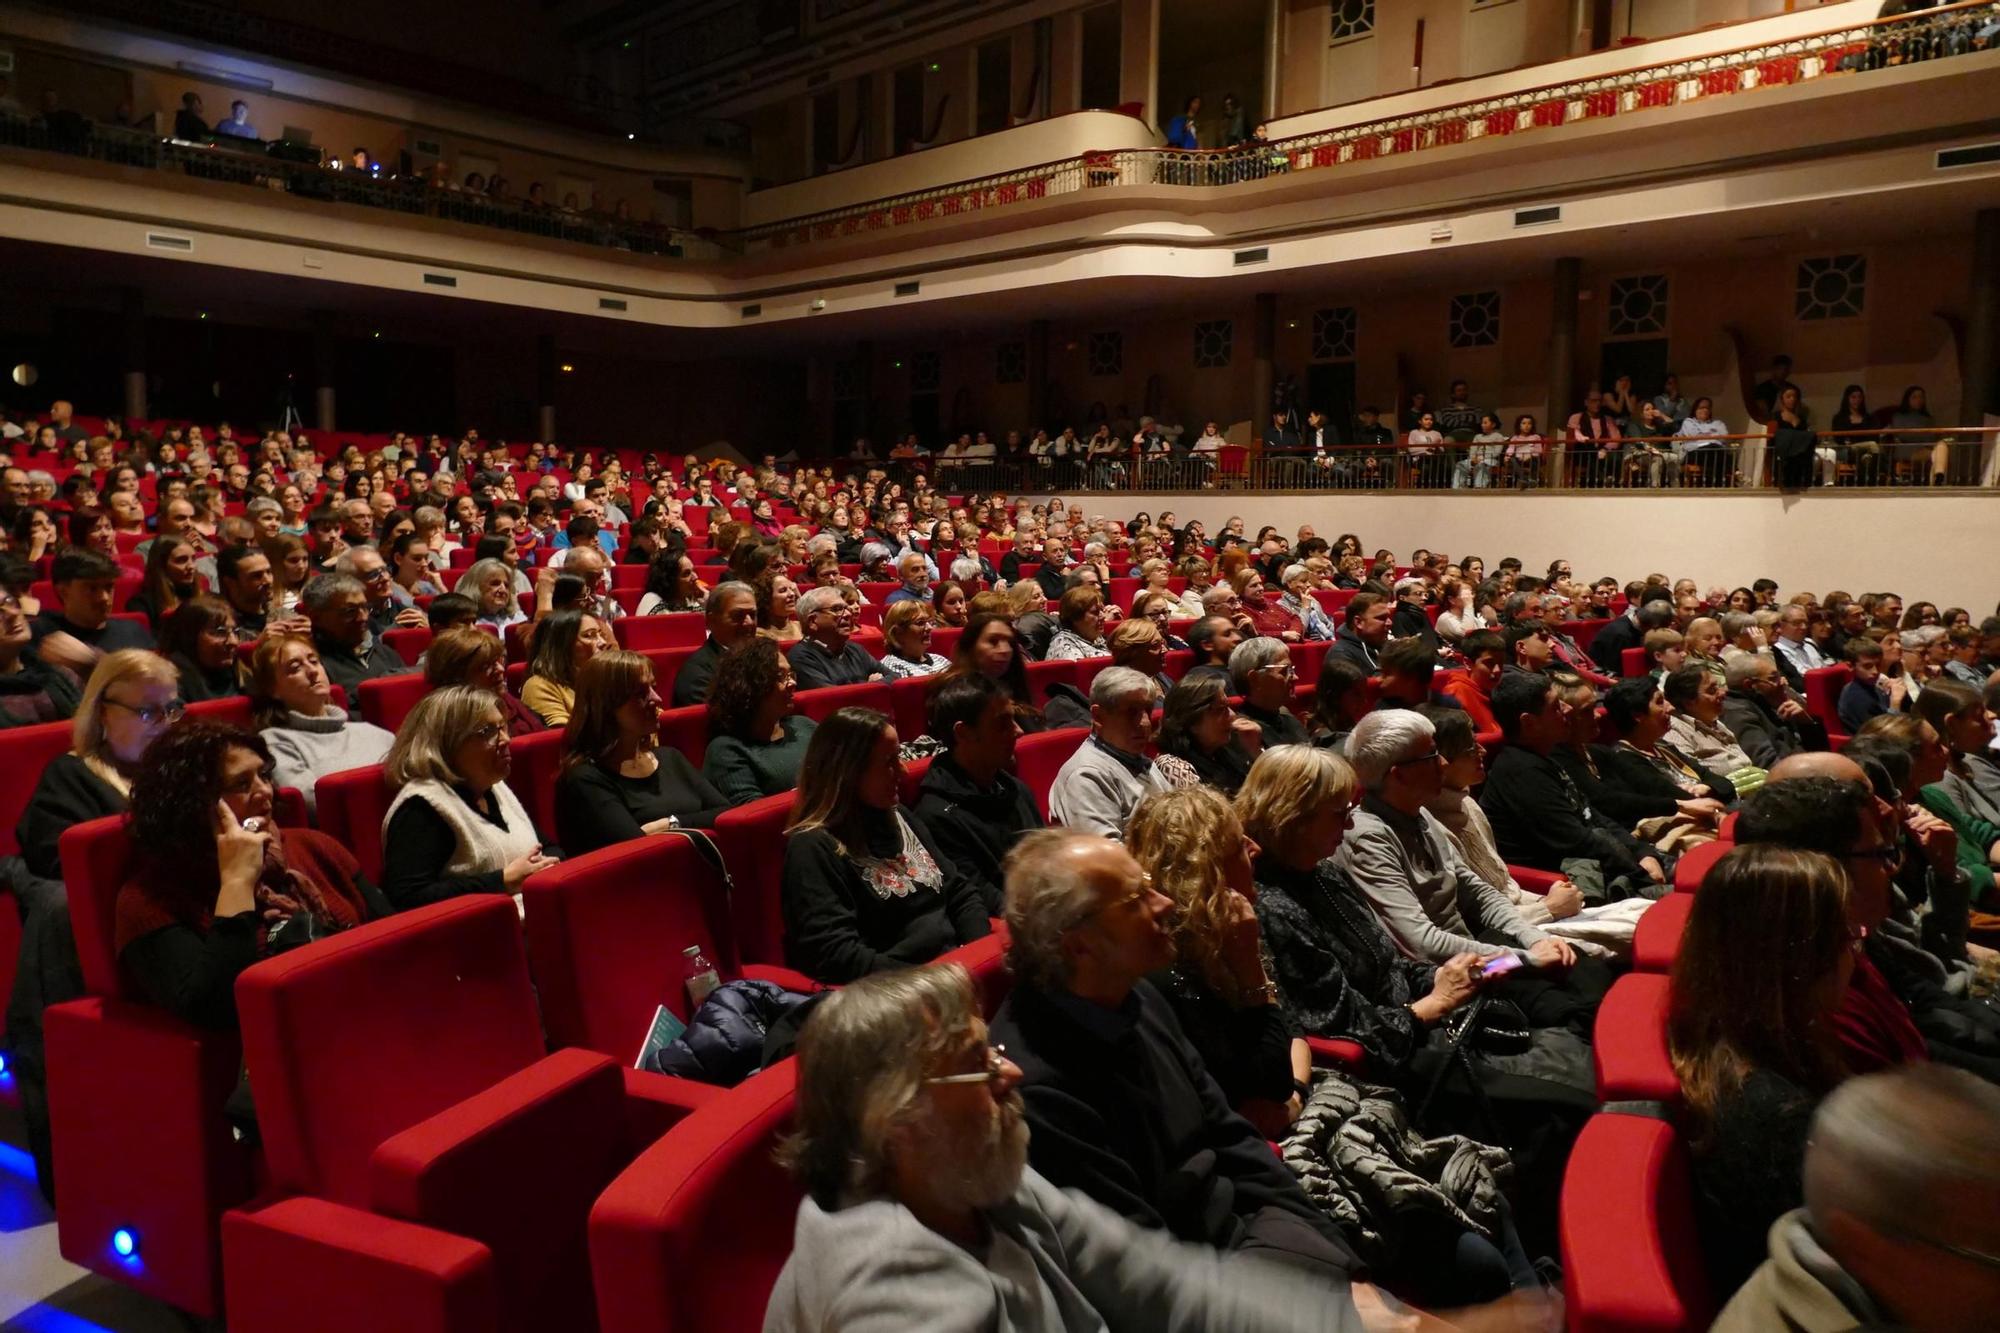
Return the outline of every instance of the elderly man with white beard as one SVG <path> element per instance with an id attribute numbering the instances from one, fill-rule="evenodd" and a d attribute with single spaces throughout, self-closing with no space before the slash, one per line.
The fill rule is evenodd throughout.
<path id="1" fill-rule="evenodd" d="M 1226 1263 L 1220 1253 L 1139 1228 L 1080 1194 L 1058 1190 L 1026 1166 L 1029 1133 L 1017 1084 L 1022 1072 L 988 1041 L 967 972 L 957 965 L 932 965 L 864 978 L 830 995 L 808 1021 L 798 1047 L 797 1131 L 785 1154 L 810 1196 L 800 1204 L 793 1248 L 765 1314 L 766 1333 L 837 1329 L 852 1333 L 923 1330 L 927 1333 L 1099 1333 L 1103 1330 L 1257 1333 L 1320 1329 L 1345 1333 L 1364 1327 L 1350 1299 L 1283 1267 Z"/>

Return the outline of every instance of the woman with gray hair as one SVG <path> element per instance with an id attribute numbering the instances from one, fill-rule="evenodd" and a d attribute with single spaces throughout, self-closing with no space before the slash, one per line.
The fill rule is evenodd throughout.
<path id="1" fill-rule="evenodd" d="M 1243 698 L 1240 714 L 1258 724 L 1264 748 L 1293 744 L 1310 744 L 1312 735 L 1290 710 L 1296 676 L 1287 645 L 1275 638 L 1255 637 L 1240 643 L 1229 656 L 1229 671 L 1233 690 Z"/>
<path id="2" fill-rule="evenodd" d="M 513 569 L 500 559 L 479 560 L 468 568 L 453 587 L 454 592 L 472 599 L 479 609 L 479 623 L 504 631 L 507 626 L 525 621 L 528 617 L 521 607 L 515 588 Z"/>
<path id="3" fill-rule="evenodd" d="M 383 777 L 395 794 L 383 822 L 383 893 L 398 912 L 469 893 L 517 893 L 523 880 L 555 861 L 542 853 L 542 840 L 525 808 L 505 782 L 511 768 L 510 734 L 496 698 L 486 690 L 454 685 L 425 695 L 402 725 L 383 763 Z"/>
<path id="4" fill-rule="evenodd" d="M 1303 562 L 1286 565 L 1280 577 L 1284 590 L 1278 599 L 1278 606 L 1303 623 L 1305 641 L 1332 640 L 1338 631 L 1314 594 L 1315 578 L 1312 570 Z"/>

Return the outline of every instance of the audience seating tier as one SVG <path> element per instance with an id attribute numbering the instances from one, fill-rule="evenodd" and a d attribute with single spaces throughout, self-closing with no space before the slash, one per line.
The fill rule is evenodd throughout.
<path id="1" fill-rule="evenodd" d="M 1695 1227 L 1687 1150 L 1671 1124 L 1645 1115 L 1599 1114 L 1587 1122 L 1569 1156 L 1560 1203 L 1564 1292 L 1570 1333 L 1676 1333 L 1706 1327 L 1714 1313 Z"/>
<path id="2" fill-rule="evenodd" d="M 1670 972 L 1695 896 L 1690 893 L 1673 893 L 1653 903 L 1641 917 L 1635 931 L 1632 964 L 1635 971 L 1664 973 Z"/>
<path id="3" fill-rule="evenodd" d="M 735 940 L 742 963 L 784 964 L 781 887 L 786 837 L 784 831 L 792 813 L 796 792 L 784 792 L 733 808 L 717 818 L 712 832 L 730 870 L 733 883 L 731 905 Z"/>
<path id="4" fill-rule="evenodd" d="M 1604 1102 L 1654 1102 L 1669 1106 L 1680 1105 L 1680 1087 L 1669 1054 L 1666 1027 L 1670 992 L 1668 978 L 1661 973 L 1633 972 L 1619 978 L 1606 994 L 1596 1016 L 1593 1038 L 1598 1097 Z"/>
<path id="5" fill-rule="evenodd" d="M 1033 792 L 1044 819 L 1048 819 L 1048 804 L 1053 783 L 1063 766 L 1090 734 L 1088 728 L 1071 728 L 1039 733 L 1021 738 L 1016 747 L 1016 772 L 1021 781 Z"/>

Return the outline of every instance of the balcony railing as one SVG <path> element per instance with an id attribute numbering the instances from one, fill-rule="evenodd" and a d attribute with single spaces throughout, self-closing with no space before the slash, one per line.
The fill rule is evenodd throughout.
<path id="1" fill-rule="evenodd" d="M 1023 201 L 1121 185 L 1216 186 L 1405 155 L 1487 139 L 1526 135 L 1574 123 L 1604 120 L 1828 77 L 1843 76 L 1981 50 L 2000 42 L 2000 2 L 1965 0 L 1949 7 L 1531 89 L 1431 110 L 1224 150 L 1127 149 L 1097 152 L 745 229 L 737 234 L 746 244 L 781 246 L 829 240 L 944 218 L 965 216 Z"/>
<path id="2" fill-rule="evenodd" d="M 2000 427 L 1935 427 L 1817 433 L 1811 454 L 1787 466 L 1764 433 L 1700 437 L 1615 437 L 1583 444 L 1541 439 L 1485 444 L 1449 442 L 1416 450 L 1404 445 L 1340 445 L 1324 452 L 1230 445 L 1213 454 L 1174 452 L 1150 456 L 1056 457 L 955 461 L 943 455 L 920 462 L 893 458 L 883 465 L 893 479 L 906 482 L 920 469 L 938 486 L 956 493 L 1021 493 L 1128 490 L 1151 491 L 1242 490 L 1264 492 L 1404 492 L 1450 490 L 1514 493 L 1527 490 L 1915 490 L 1935 487 L 1993 489 L 2000 485 Z"/>
<path id="3" fill-rule="evenodd" d="M 662 225 L 498 199 L 432 185 L 423 178 L 376 174 L 321 161 L 318 151 L 288 144 L 223 140 L 210 144 L 171 139 L 138 130 L 95 124 L 73 115 L 54 122 L 0 115 L 0 146 L 48 151 L 130 167 L 141 167 L 326 201 L 356 205 L 657 256 L 681 258 L 684 236 Z"/>

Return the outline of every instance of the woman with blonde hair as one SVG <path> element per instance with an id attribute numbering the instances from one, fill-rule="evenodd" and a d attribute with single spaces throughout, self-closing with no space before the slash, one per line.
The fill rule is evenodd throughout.
<path id="1" fill-rule="evenodd" d="M 935 675 L 949 669 L 951 660 L 929 649 L 936 619 L 929 601 L 906 599 L 890 605 L 884 613 L 882 627 L 887 650 L 881 659 L 882 670 L 891 680 Z"/>
<path id="2" fill-rule="evenodd" d="M 469 893 L 517 893 L 524 879 L 555 861 L 543 853 L 542 841 L 528 813 L 505 781 L 511 769 L 510 737 L 497 701 L 489 691 L 454 685 L 426 695 L 405 720 L 383 764 L 384 779 L 395 794 L 383 822 L 383 894 L 398 912 Z"/>
<path id="3" fill-rule="evenodd" d="M 568 855 L 578 855 L 620 842 L 683 828 L 707 828 L 730 803 L 678 749 L 658 744 L 659 700 L 651 661 L 638 653 L 611 649 L 595 656 L 578 673 L 574 708 L 563 738 L 563 768 L 555 786 L 557 839 Z"/>
<path id="4" fill-rule="evenodd" d="M 899 804 L 899 739 L 889 719 L 869 708 L 841 708 L 814 732 L 800 775 L 798 794 L 787 830 L 781 893 L 787 963 L 819 981 L 837 985 L 880 971 L 928 962 L 951 948 L 989 934 L 988 908 L 977 887 L 951 864 L 917 814 Z"/>
<path id="5" fill-rule="evenodd" d="M 1174 964 L 1148 979 L 1167 999 L 1193 1047 L 1231 1105 L 1271 1138 L 1285 1137 L 1284 1156 L 1305 1178 L 1315 1201 L 1348 1223 L 1369 1264 L 1394 1272 L 1397 1288 L 1430 1305 L 1459 1306 L 1541 1286 L 1516 1235 L 1498 1180 L 1507 1160 L 1504 1150 L 1451 1140 L 1422 1142 L 1393 1094 L 1329 1076 L 1316 1088 L 1310 1050 L 1289 1014 L 1262 941 L 1255 869 L 1260 850 L 1224 797 L 1206 788 L 1150 795 L 1136 808 L 1127 827 L 1125 844 L 1158 891 L 1173 902 Z M 1314 1112 L 1302 1120 L 1309 1098 Z"/>
<path id="6" fill-rule="evenodd" d="M 429 691 L 456 685 L 482 689 L 494 694 L 506 719 L 510 736 L 516 738 L 547 729 L 547 724 L 509 691 L 504 648 L 498 635 L 466 625 L 439 632 L 423 655 L 422 668 Z"/>
<path id="7" fill-rule="evenodd" d="M 131 781 L 152 741 L 185 712 L 178 694 L 178 673 L 167 659 L 144 649 L 122 649 L 102 656 L 85 684 L 72 723 L 72 746 L 44 767 L 20 819 L 16 833 L 27 872 L 40 879 L 58 881 L 63 877 L 57 841 L 64 832 L 80 823 L 126 811 Z"/>

